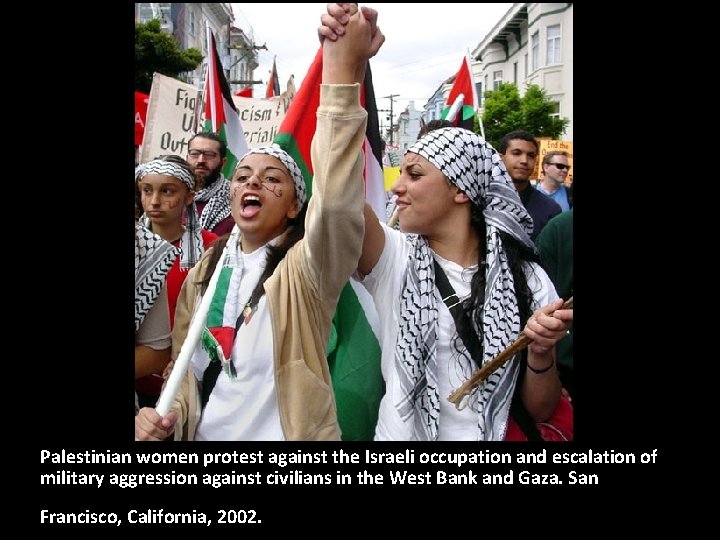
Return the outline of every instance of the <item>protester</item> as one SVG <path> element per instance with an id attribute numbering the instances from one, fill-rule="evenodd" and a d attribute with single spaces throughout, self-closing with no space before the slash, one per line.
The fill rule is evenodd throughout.
<path id="1" fill-rule="evenodd" d="M 360 106 L 360 88 L 368 58 L 376 53 L 384 39 L 379 31 L 370 39 L 375 12 L 366 10 L 370 19 L 358 14 L 349 21 L 347 39 L 323 45 L 323 73 L 317 127 L 312 146 L 313 197 L 306 206 L 306 186 L 296 162 L 276 145 L 251 150 L 239 162 L 231 181 L 230 200 L 235 227 L 230 235 L 218 239 L 191 272 L 181 291 L 173 334 L 173 355 L 175 359 L 187 333 L 189 322 L 218 263 L 222 258 L 220 280 L 211 305 L 201 343 L 195 346 L 190 368 L 170 413 L 161 418 L 154 409 L 144 408 L 136 418 L 136 440 L 162 440 L 174 433 L 175 439 L 204 440 L 340 440 L 340 433 L 325 353 L 332 318 L 341 290 L 356 267 L 362 244 L 363 220 L 362 152 L 368 113 Z M 212 376 L 217 380 L 210 390 Z"/>
<path id="2" fill-rule="evenodd" d="M 530 178 L 535 166 L 539 149 L 537 141 L 528 131 L 516 130 L 508 133 L 502 138 L 497 149 L 500 154 L 515 187 L 519 193 L 522 204 L 527 210 L 532 218 L 533 228 L 530 237 L 534 241 L 548 221 L 562 211 L 561 207 L 546 195 L 538 191 L 530 182 Z"/>
<path id="3" fill-rule="evenodd" d="M 397 210 L 396 198 L 391 189 L 389 192 L 388 202 L 386 205 L 386 213 L 387 217 L 386 222 L 392 227 L 400 230 Z M 441 119 L 435 119 L 422 126 L 417 137 L 419 139 L 430 131 L 444 127 L 453 127 L 453 123 L 447 120 Z"/>
<path id="4" fill-rule="evenodd" d="M 145 163 L 136 168 L 135 176 L 140 202 L 144 211 L 139 221 L 150 230 L 179 249 L 180 257 L 176 258 L 166 277 L 166 302 L 169 312 L 170 331 L 173 327 L 176 304 L 180 289 L 190 269 L 194 266 L 211 242 L 218 238 L 215 234 L 200 228 L 194 202 L 196 179 L 192 168 L 189 163 L 179 156 L 167 155 Z M 136 388 L 142 406 L 153 406 L 159 396 L 163 381 L 162 373 L 163 369 L 136 380 Z"/>
<path id="5" fill-rule="evenodd" d="M 141 165 L 136 171 L 136 181 L 144 213 L 141 217 L 142 223 L 150 230 L 180 249 L 181 257 L 175 261 L 167 278 L 171 330 L 173 326 L 175 308 L 180 289 L 189 271 L 196 263 L 211 243 L 217 238 L 216 234 L 200 227 L 195 202 L 196 177 L 190 164 L 179 156 L 167 155 Z"/>
<path id="6" fill-rule="evenodd" d="M 227 143 L 216 134 L 211 132 L 200 132 L 189 139 L 187 161 L 193 166 L 196 176 L 200 179 L 202 188 L 197 193 L 195 199 L 201 227 L 210 231 L 219 236 L 229 233 L 232 229 L 235 223 L 232 217 L 229 201 L 229 195 L 230 181 L 223 176 L 222 170 L 227 162 Z"/>
<path id="7" fill-rule="evenodd" d="M 550 279 L 538 263 L 537 252 L 531 240 L 532 220 L 521 202 L 499 154 L 477 134 L 455 127 L 432 130 L 406 151 L 399 178 L 392 188 L 397 196 L 402 233 L 380 222 L 369 205 L 365 205 L 365 235 L 357 273 L 374 299 L 381 321 L 382 369 L 386 387 L 375 435 L 376 440 L 503 440 L 514 395 L 536 422 L 552 416 L 561 395 L 555 360 L 555 344 L 565 336 L 573 310 L 560 310 L 562 299 L 558 299 Z M 470 397 L 469 406 L 460 411 L 446 399 L 449 394 L 517 338 L 521 330 L 532 340 L 525 354 L 518 354 L 497 370 Z M 320 37 L 344 42 L 339 30 L 344 12 L 355 4 L 328 4 L 328 13 L 321 17 Z M 436 270 L 445 274 L 463 306 L 458 327 L 437 289 Z M 471 346 L 478 339 L 479 350 Z"/>
<path id="8" fill-rule="evenodd" d="M 573 219 L 574 209 L 566 211 L 551 219 L 536 240 L 536 244 L 540 254 L 541 263 L 554 285 L 557 291 L 564 299 L 573 295 Z M 563 386 L 572 397 L 575 393 L 574 380 L 573 350 L 573 324 L 570 325 L 568 336 L 557 345 L 557 362 L 560 379 Z"/>
<path id="9" fill-rule="evenodd" d="M 561 208 L 563 212 L 570 210 L 572 205 L 570 200 L 570 196 L 565 185 L 570 169 L 568 152 L 564 151 L 549 151 L 544 156 L 541 164 L 543 173 L 543 177 L 538 183 L 536 187 L 539 192 L 543 193 L 555 201 Z"/>

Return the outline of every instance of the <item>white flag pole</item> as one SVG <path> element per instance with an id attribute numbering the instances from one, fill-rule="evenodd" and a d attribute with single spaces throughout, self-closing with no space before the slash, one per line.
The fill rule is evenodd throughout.
<path id="1" fill-rule="evenodd" d="M 238 240 L 240 232 L 236 224 L 235 225 L 216 267 L 198 308 L 193 316 L 188 333 L 179 353 L 169 377 L 156 406 L 156 411 L 162 418 L 169 412 L 172 404 L 179 390 L 194 351 L 205 327 L 208 312 L 219 278 L 228 247 Z"/>
<path id="2" fill-rule="evenodd" d="M 208 55 L 208 59 L 205 83 L 205 100 L 210 100 L 211 118 L 211 130 L 215 133 L 219 132 L 219 127 L 217 123 L 218 113 L 216 109 L 217 101 L 217 96 L 215 96 L 215 86 L 213 83 L 216 79 L 215 52 L 214 42 L 211 29 L 207 20 L 206 23 L 206 34 Z"/>

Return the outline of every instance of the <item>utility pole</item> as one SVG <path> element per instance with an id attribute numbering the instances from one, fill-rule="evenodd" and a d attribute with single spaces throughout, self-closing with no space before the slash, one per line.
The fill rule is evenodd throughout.
<path id="1" fill-rule="evenodd" d="M 260 46 L 253 44 L 246 48 L 244 45 L 237 45 L 228 48 L 228 50 L 235 49 L 240 49 L 245 50 L 238 59 L 230 65 L 228 69 L 228 73 L 233 67 L 247 57 L 250 52 L 254 50 L 267 50 L 266 43 Z M 258 84 L 262 84 L 262 80 L 258 81 L 248 80 L 230 80 L 229 83 L 232 84 L 248 84 L 253 85 Z"/>
<path id="2" fill-rule="evenodd" d="M 381 135 L 383 139 L 386 139 L 386 130 L 384 122 L 382 120 L 383 118 L 382 113 L 388 113 L 391 111 L 388 109 L 379 109 L 377 110 L 380 122 L 380 129 Z M 391 119 L 391 117 L 387 115 L 386 119 Z"/>
<path id="3" fill-rule="evenodd" d="M 394 98 L 399 97 L 398 93 L 383 97 L 390 100 L 390 139 L 389 141 L 390 145 L 393 145 L 394 118 L 393 114 Z"/>
<path id="4" fill-rule="evenodd" d="M 230 67 L 231 68 L 233 67 L 242 60 L 253 50 L 267 50 L 266 44 L 259 46 L 253 44 L 249 48 L 242 45 L 237 45 L 228 49 L 242 49 L 247 50 L 240 57 L 237 61 L 233 63 Z"/>

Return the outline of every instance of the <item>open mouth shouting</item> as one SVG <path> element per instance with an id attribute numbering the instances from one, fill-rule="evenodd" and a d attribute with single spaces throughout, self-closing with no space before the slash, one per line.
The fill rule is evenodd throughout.
<path id="1" fill-rule="evenodd" d="M 257 194 L 251 193 L 247 193 L 242 196 L 240 203 L 241 203 L 240 216 L 245 219 L 250 219 L 256 216 L 260 211 L 262 207 L 262 203 L 260 198 Z"/>

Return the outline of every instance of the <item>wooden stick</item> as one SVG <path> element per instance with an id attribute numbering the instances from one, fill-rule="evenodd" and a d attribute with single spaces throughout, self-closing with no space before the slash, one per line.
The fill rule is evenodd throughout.
<path id="1" fill-rule="evenodd" d="M 494 358 L 473 374 L 469 380 L 464 383 L 461 387 L 455 390 L 449 395 L 448 400 L 455 405 L 457 410 L 462 410 L 461 403 L 464 397 L 469 396 L 475 388 L 481 384 L 494 372 L 517 353 L 527 347 L 532 340 L 527 337 L 522 331 L 519 336 L 514 342 L 501 352 Z M 573 309 L 573 297 L 570 297 L 563 305 L 560 309 Z"/>
<path id="2" fill-rule="evenodd" d="M 396 206 L 390 218 L 387 223 L 388 227 L 393 228 L 394 228 L 397 223 L 399 219 L 399 210 L 397 206 Z"/>

